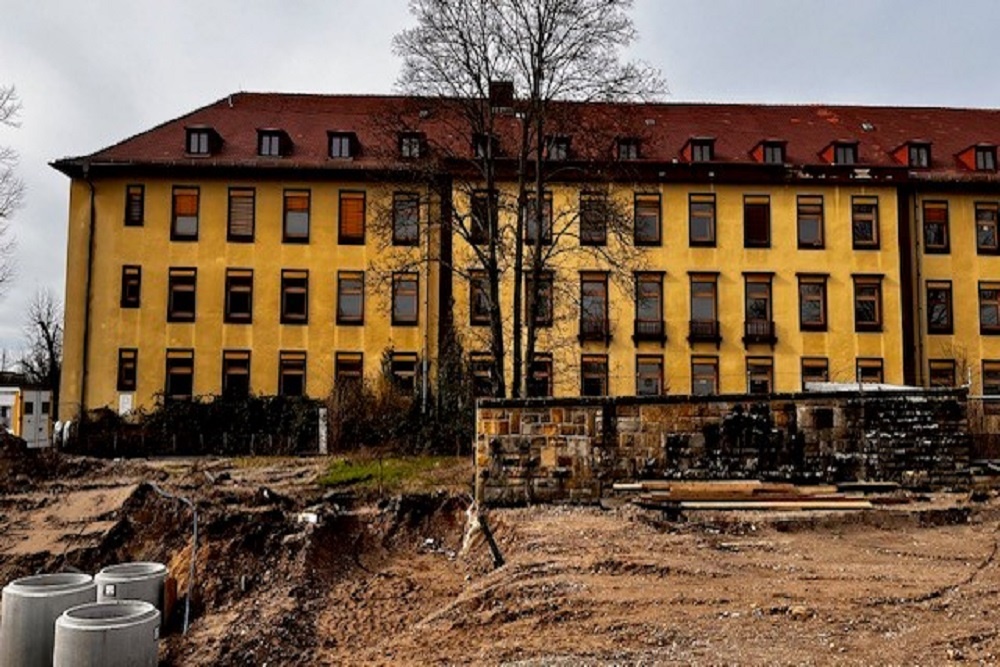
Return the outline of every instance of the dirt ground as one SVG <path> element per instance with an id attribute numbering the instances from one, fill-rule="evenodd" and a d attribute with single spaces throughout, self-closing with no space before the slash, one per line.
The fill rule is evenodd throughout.
<path id="1" fill-rule="evenodd" d="M 161 644 L 162 665 L 500 664 L 505 665 L 931 664 L 1000 662 L 998 534 L 1000 499 L 972 502 L 963 494 L 945 494 L 879 510 L 833 513 L 693 512 L 679 522 L 627 505 L 616 508 L 535 507 L 489 511 L 488 517 L 506 562 L 496 570 L 480 538 L 463 552 L 469 461 L 457 460 L 434 474 L 442 490 L 380 497 L 315 484 L 326 459 L 101 461 L 43 456 L 4 469 L 0 484 L 0 584 L 29 573 L 73 569 L 93 571 L 113 562 L 150 558 L 167 562 L 184 596 L 191 557 L 191 512 L 157 491 L 189 496 L 199 508 L 199 535 L 189 633 L 181 636 L 183 602 L 171 617 L 174 629 Z"/>

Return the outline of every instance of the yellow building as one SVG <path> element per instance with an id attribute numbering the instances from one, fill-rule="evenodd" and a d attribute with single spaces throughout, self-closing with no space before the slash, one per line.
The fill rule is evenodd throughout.
<path id="1" fill-rule="evenodd" d="M 996 146 L 1000 139 L 1000 112 L 989 110 L 675 104 L 671 105 L 577 105 L 550 145 L 545 230 L 556 249 L 541 276 L 548 304 L 541 312 L 536 361 L 525 383 L 529 395 L 792 392 L 811 381 L 953 384 L 971 381 L 975 392 L 1000 393 L 1000 256 L 998 252 Z M 288 95 L 238 93 L 91 155 L 55 161 L 54 167 L 71 177 L 64 364 L 60 417 L 103 406 L 123 411 L 153 404 L 157 394 L 180 397 L 238 392 L 326 395 L 337 382 L 376 374 L 385 366 L 405 386 L 431 377 L 452 323 L 481 381 L 491 371 L 481 267 L 459 221 L 470 221 L 481 186 L 465 167 L 482 148 L 471 132 L 463 133 L 453 104 L 420 98 Z M 501 200 L 516 198 L 510 171 L 518 125 L 514 114 L 499 125 Z M 501 302 L 509 339 L 512 271 L 505 271 Z M 614 117 L 597 133 L 586 119 Z M 500 220 L 509 228 L 514 213 L 501 205 Z"/>

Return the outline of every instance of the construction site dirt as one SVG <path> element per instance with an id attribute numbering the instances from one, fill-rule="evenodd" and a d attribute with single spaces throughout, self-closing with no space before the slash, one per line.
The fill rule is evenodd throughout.
<path id="1" fill-rule="evenodd" d="M 860 511 L 760 511 L 690 512 L 671 519 L 625 502 L 613 508 L 542 506 L 490 510 L 485 514 L 505 562 L 499 569 L 481 538 L 464 543 L 472 468 L 467 458 L 443 460 L 420 483 L 395 489 L 318 485 L 332 458 L 100 461 L 35 452 L 27 465 L 7 465 L 0 490 L 0 584 L 27 574 L 71 569 L 92 572 L 107 564 L 133 560 L 162 560 L 176 579 L 182 599 L 161 646 L 161 665 L 507 664 L 516 665 L 792 664 L 796 665 L 1000 663 L 1000 634 L 996 622 L 1000 574 L 997 558 L 1000 503 L 993 493 L 928 495 L 905 504 Z M 192 556 L 191 511 L 160 492 L 191 498 L 199 510 L 199 525 L 188 634 L 181 633 L 180 614 Z"/>

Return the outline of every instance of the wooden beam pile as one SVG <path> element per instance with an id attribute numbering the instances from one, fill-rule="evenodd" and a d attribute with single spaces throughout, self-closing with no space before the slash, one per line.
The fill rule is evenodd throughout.
<path id="1" fill-rule="evenodd" d="M 898 491 L 898 484 L 857 482 L 842 486 L 801 486 L 789 483 L 770 483 L 753 480 L 695 481 L 667 481 L 663 480 L 613 485 L 616 493 L 634 496 L 631 502 L 645 508 L 667 510 L 853 510 L 871 509 L 875 505 L 895 504 L 908 501 L 895 495 L 868 497 L 866 493 L 884 494 Z"/>

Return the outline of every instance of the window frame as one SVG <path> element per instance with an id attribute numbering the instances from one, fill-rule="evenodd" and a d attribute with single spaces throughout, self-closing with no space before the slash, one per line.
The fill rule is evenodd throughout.
<path id="1" fill-rule="evenodd" d="M 337 274 L 337 289 L 336 324 L 343 326 L 363 326 L 365 322 L 366 295 L 365 272 L 354 270 L 339 270 Z M 356 296 L 359 300 L 360 308 L 358 313 L 347 313 L 344 308 L 345 296 Z M 357 284 L 359 288 L 352 288 L 352 284 Z"/>
<path id="2" fill-rule="evenodd" d="M 307 325 L 309 320 L 309 269 L 282 269 L 280 277 L 280 325 Z M 302 312 L 294 311 L 290 308 L 290 299 L 294 296 L 302 294 Z"/>
<path id="3" fill-rule="evenodd" d="M 163 397 L 165 401 L 191 401 L 195 396 L 195 351 L 191 348 L 167 348 L 165 355 L 165 373 Z M 190 393 L 179 393 L 175 391 L 175 383 L 172 378 L 183 375 L 179 371 L 187 370 L 186 376 L 190 385 Z"/>
<path id="4" fill-rule="evenodd" d="M 526 382 L 526 395 L 530 398 L 541 398 L 553 396 L 554 379 L 553 360 L 552 354 L 548 352 L 540 352 L 536 351 L 530 365 Z M 539 385 L 539 382 L 544 382 L 545 386 L 544 392 L 539 392 L 535 390 Z M 545 379 L 539 381 L 539 377 Z"/>
<path id="5" fill-rule="evenodd" d="M 581 191 L 579 195 L 579 213 L 578 217 L 579 235 L 579 245 L 584 246 L 607 246 L 608 226 L 607 213 L 609 209 L 609 199 L 605 193 L 597 192 Z M 549 226 L 551 235 L 551 212 Z"/>
<path id="6" fill-rule="evenodd" d="M 363 190 L 340 190 L 338 196 L 338 245 L 365 245 L 367 221 L 367 193 Z M 347 222 L 345 214 L 345 203 L 360 201 L 360 234 L 344 228 Z"/>
<path id="7" fill-rule="evenodd" d="M 494 362 L 493 355 L 487 352 L 471 352 L 469 356 L 469 366 L 472 383 L 473 396 L 477 398 L 492 396 L 495 390 L 494 381 Z"/>
<path id="8" fill-rule="evenodd" d="M 924 142 L 910 142 L 907 147 L 907 163 L 909 168 L 914 169 L 928 169 L 932 167 L 931 156 L 931 144 Z"/>
<path id="9" fill-rule="evenodd" d="M 993 172 L 997 171 L 997 155 L 996 146 L 977 146 L 975 149 L 974 160 L 975 158 L 975 170 L 985 172 Z"/>
<path id="10" fill-rule="evenodd" d="M 857 250 L 876 250 L 880 249 L 881 236 L 880 231 L 880 206 L 878 196 L 863 195 L 865 196 L 851 196 L 851 223 L 852 249 Z M 871 239 L 858 237 L 858 224 L 871 224 Z M 872 206 L 871 218 L 867 212 L 861 212 L 859 208 Z"/>
<path id="11" fill-rule="evenodd" d="M 860 384 L 883 384 L 885 381 L 884 366 L 884 359 L 880 357 L 858 357 L 856 360 L 856 370 L 855 381 Z M 865 380 L 864 375 L 867 372 L 872 372 L 877 374 L 877 379 L 873 382 L 869 380 Z"/>
<path id="12" fill-rule="evenodd" d="M 765 249 L 771 247 L 771 207 L 769 195 L 744 195 L 743 202 L 744 248 L 751 249 Z M 757 214 L 753 214 L 752 211 L 762 211 L 764 216 L 763 223 L 764 238 L 753 238 L 751 234 L 751 217 L 755 218 Z M 754 224 L 760 221 L 755 220 Z"/>
<path id="13" fill-rule="evenodd" d="M 853 166 L 859 163 L 858 142 L 835 142 L 833 145 L 833 164 L 840 166 Z"/>
<path id="14" fill-rule="evenodd" d="M 198 242 L 200 227 L 200 186 L 173 186 L 172 191 L 172 196 L 170 240 L 176 242 Z M 182 215 L 178 213 L 179 203 L 179 197 L 194 196 L 194 215 Z M 178 228 L 179 220 L 193 218 L 194 233 L 182 233 Z"/>
<path id="15" fill-rule="evenodd" d="M 747 356 L 745 361 L 746 365 L 746 376 L 747 380 L 746 393 L 749 395 L 767 395 L 776 393 L 774 381 L 776 377 L 774 363 L 774 357 L 766 356 Z M 767 391 L 754 391 L 754 383 L 760 381 L 755 379 L 755 374 L 762 372 L 766 372 Z"/>
<path id="16" fill-rule="evenodd" d="M 118 359 L 116 389 L 119 392 L 135 392 L 137 389 L 138 348 L 118 348 Z"/>
<path id="17" fill-rule="evenodd" d="M 977 255 L 995 255 L 1000 254 L 1000 203 L 994 202 L 977 201 L 974 205 L 974 222 L 975 226 Z M 992 245 L 983 244 L 981 233 L 984 228 L 992 230 L 993 241 Z"/>
<path id="18" fill-rule="evenodd" d="M 471 245 L 484 245 L 488 243 L 492 229 L 497 227 L 499 212 L 499 194 L 496 189 L 492 191 L 481 189 L 472 192 L 470 199 L 470 219 L 468 240 Z M 491 197 L 493 202 L 492 210 L 489 204 Z"/>
<path id="19" fill-rule="evenodd" d="M 185 139 L 185 154 L 189 156 L 210 156 L 213 152 L 214 136 L 214 132 L 211 128 L 203 127 L 190 127 L 186 129 Z"/>
<path id="20" fill-rule="evenodd" d="M 253 320 L 253 307 L 254 273 L 253 269 L 237 268 L 226 268 L 224 291 L 224 324 L 251 324 Z M 233 310 L 233 294 L 247 294 L 248 307 L 246 312 Z"/>
<path id="21" fill-rule="evenodd" d="M 634 314 L 633 341 L 637 342 L 642 340 L 657 341 L 662 343 L 666 342 L 666 325 L 664 309 L 665 305 L 664 282 L 665 272 L 659 271 L 643 271 L 635 273 Z M 640 317 L 641 302 L 647 299 L 655 300 L 657 314 L 654 319 Z M 643 293 L 643 285 L 656 285 L 656 296 Z"/>
<path id="22" fill-rule="evenodd" d="M 664 362 L 664 356 L 661 354 L 637 354 L 635 360 L 636 392 L 636 396 L 663 396 L 666 392 L 664 386 L 665 375 Z M 644 365 L 655 367 L 656 391 L 648 392 L 643 390 L 643 381 L 644 375 L 642 370 Z M 645 377 L 649 377 L 648 373 Z"/>
<path id="23" fill-rule="evenodd" d="M 550 161 L 565 161 L 570 159 L 570 137 L 563 135 L 554 135 L 546 138 L 546 145 L 545 158 Z"/>
<path id="24" fill-rule="evenodd" d="M 541 219 L 541 245 L 551 245 L 553 241 L 553 193 L 547 189 L 543 194 L 543 209 Z M 532 221 L 535 217 L 534 210 L 536 203 L 536 194 L 532 192 L 527 194 L 524 203 L 523 217 L 524 223 L 524 245 L 533 246 L 536 242 L 536 237 L 532 235 Z"/>
<path id="25" fill-rule="evenodd" d="M 406 246 L 410 247 L 419 246 L 420 242 L 420 219 L 421 207 L 419 194 L 415 192 L 393 192 L 392 224 L 392 245 L 397 246 Z M 400 223 L 402 210 L 411 210 L 415 212 L 412 222 L 412 236 L 404 236 L 400 234 L 401 227 Z"/>
<path id="26" fill-rule="evenodd" d="M 829 274 L 809 273 L 797 273 L 799 304 L 799 330 L 805 332 L 824 332 L 828 330 L 828 286 Z M 812 301 L 819 302 L 820 314 L 820 321 L 807 321 L 804 316 L 804 307 L 806 303 Z M 804 288 L 808 286 L 819 286 L 819 295 L 806 295 Z"/>
<path id="27" fill-rule="evenodd" d="M 145 186 L 142 184 L 126 184 L 125 189 L 124 220 L 124 226 L 129 227 L 139 227 L 144 226 L 145 210 L 144 202 L 145 200 Z"/>
<path id="28" fill-rule="evenodd" d="M 425 138 L 423 133 L 415 132 L 403 132 L 399 134 L 398 143 L 399 153 L 400 159 L 409 160 L 415 160 L 424 157 L 425 149 Z"/>
<path id="29" fill-rule="evenodd" d="M 715 272 L 689 272 L 689 332 L 688 341 L 692 343 L 697 342 L 714 342 L 717 346 L 721 344 L 721 331 L 719 313 L 719 274 Z M 711 291 L 712 319 L 707 319 L 695 316 L 695 307 L 696 299 L 705 299 L 707 303 L 708 291 Z M 698 286 L 710 286 L 710 290 L 705 290 L 706 293 L 698 294 Z"/>
<path id="30" fill-rule="evenodd" d="M 349 132 L 339 132 L 333 131 L 328 133 L 328 150 L 327 155 L 329 159 L 338 160 L 344 160 L 353 159 L 356 153 L 355 146 L 356 139 L 354 134 Z M 335 156 L 333 148 L 336 144 L 339 148 Z M 339 149 L 346 147 L 346 152 Z"/>
<path id="31" fill-rule="evenodd" d="M 928 386 L 932 388 L 937 387 L 953 387 L 957 386 L 957 364 L 955 359 L 934 358 L 928 360 Z M 942 372 L 948 374 L 948 381 L 944 383 L 940 382 Z M 934 375 L 938 375 L 937 381 Z"/>
<path id="32" fill-rule="evenodd" d="M 541 328 L 552 327 L 554 318 L 554 272 L 547 270 L 542 270 L 539 275 L 539 285 L 538 294 L 543 297 L 542 304 L 534 320 L 534 326 Z M 529 295 L 534 293 L 532 272 L 529 271 L 525 276 L 525 307 L 529 309 Z"/>
<path id="33" fill-rule="evenodd" d="M 420 297 L 419 273 L 407 271 L 399 271 L 392 273 L 391 326 L 419 326 Z M 405 292 L 404 296 L 413 299 L 413 317 L 400 317 L 398 306 L 402 287 L 413 284 L 413 289 Z"/>
<path id="34" fill-rule="evenodd" d="M 954 317 L 952 280 L 926 280 L 925 285 L 926 323 L 928 335 L 952 335 L 954 331 Z M 944 298 L 942 302 L 944 309 L 943 313 L 945 320 L 935 323 L 935 305 L 932 301 L 932 292 L 939 292 Z"/>
<path id="35" fill-rule="evenodd" d="M 256 199 L 256 188 L 251 186 L 233 186 L 228 188 L 227 211 L 227 242 L 252 243 L 255 239 Z M 237 201 L 249 199 L 249 234 L 243 233 L 235 233 L 234 228 L 234 213 L 238 216 L 245 212 L 237 205 Z"/>
<path id="36" fill-rule="evenodd" d="M 717 242 L 717 208 L 716 195 L 707 193 L 690 193 L 688 199 L 688 214 L 689 246 L 694 247 L 715 247 Z M 708 234 L 703 238 L 695 236 L 695 220 L 704 221 L 708 228 Z M 705 215 L 701 211 L 696 215 L 696 207 L 706 207 L 705 211 L 711 214 Z"/>
<path id="37" fill-rule="evenodd" d="M 1000 281 L 979 281 L 977 287 L 979 313 L 980 335 L 1000 335 Z M 996 324 L 988 324 L 984 322 L 983 313 L 986 308 L 992 308 L 995 314 Z M 984 299 L 984 292 L 994 292 L 992 298 Z"/>
<path id="38" fill-rule="evenodd" d="M 981 376 L 982 394 L 990 396 L 1000 396 L 1000 359 L 983 359 L 981 363 Z M 992 388 L 995 391 L 987 391 Z"/>
<path id="39" fill-rule="evenodd" d="M 699 138 L 690 140 L 690 159 L 692 163 L 709 163 L 714 161 L 714 139 L 704 138 Z"/>
<path id="40" fill-rule="evenodd" d="M 307 350 L 279 350 L 278 376 L 277 387 L 277 395 L 287 397 L 308 397 L 307 382 L 307 373 L 308 363 Z M 301 377 L 301 391 L 297 393 L 289 392 L 285 382 L 292 377 Z"/>
<path id="41" fill-rule="evenodd" d="M 252 393 L 251 376 L 251 349 L 225 349 L 222 351 L 221 366 L 220 391 L 222 396 L 234 398 L 243 398 L 248 396 Z M 238 390 L 232 386 L 231 378 L 245 376 L 246 391 Z M 245 367 L 245 373 L 238 372 Z"/>
<path id="42" fill-rule="evenodd" d="M 615 156 L 617 161 L 634 161 L 641 159 L 641 142 L 639 138 L 635 137 L 627 137 L 623 136 L 616 139 L 616 143 Z"/>
<path id="43" fill-rule="evenodd" d="M 469 326 L 488 326 L 490 322 L 490 289 L 488 272 L 480 269 L 470 270 L 468 279 L 469 287 Z M 479 312 L 477 304 L 485 305 L 485 312 Z M 482 294 L 482 302 L 478 299 Z"/>
<path id="44" fill-rule="evenodd" d="M 133 309 L 141 307 L 141 295 L 142 269 L 141 265 L 123 265 L 121 273 L 121 282 L 120 307 Z"/>
<path id="45" fill-rule="evenodd" d="M 823 195 L 798 195 L 796 199 L 796 221 L 797 243 L 798 249 L 815 250 L 825 249 L 825 208 Z M 804 239 L 803 230 L 803 225 L 810 222 L 816 225 L 819 239 L 811 242 Z"/>
<path id="46" fill-rule="evenodd" d="M 399 391 L 403 393 L 415 394 L 418 387 L 417 381 L 420 376 L 420 358 L 417 352 L 401 352 L 393 351 L 390 356 L 389 363 L 389 375 L 394 386 Z"/>
<path id="47" fill-rule="evenodd" d="M 311 227 L 311 189 L 289 188 L 283 191 L 282 238 L 282 243 L 293 244 L 306 244 L 310 243 Z M 290 208 L 290 203 L 303 198 L 305 202 L 304 212 L 305 216 L 305 233 L 292 233 L 289 228 L 289 213 L 299 213 L 304 209 Z"/>
<path id="48" fill-rule="evenodd" d="M 609 275 L 607 271 L 580 271 L 579 277 L 580 285 L 579 330 L 578 338 L 581 342 L 588 341 L 604 341 L 606 345 L 611 339 L 609 300 Z M 588 317 L 588 308 L 586 304 L 589 298 L 594 298 L 602 302 L 600 314 L 600 318 Z M 601 293 L 587 294 L 588 286 L 599 286 Z"/>
<path id="49" fill-rule="evenodd" d="M 197 267 L 169 267 L 168 272 L 167 319 L 168 323 L 190 323 L 196 321 L 197 309 Z M 191 306 L 190 311 L 178 309 L 176 302 L 176 294 L 191 293 Z"/>
<path id="50" fill-rule="evenodd" d="M 662 195 L 658 193 L 635 192 L 633 202 L 633 244 L 640 247 L 654 247 L 662 245 Z M 655 236 L 640 236 L 640 219 L 648 219 L 655 218 Z M 649 215 L 653 208 L 655 202 L 655 215 Z M 641 209 L 645 209 L 646 213 L 641 213 Z"/>
<path id="51" fill-rule="evenodd" d="M 784 142 L 770 141 L 764 141 L 762 147 L 762 163 L 772 165 L 782 165 L 786 162 L 785 157 L 785 152 L 786 146 Z M 778 159 L 774 159 L 776 150 Z"/>
<path id="52" fill-rule="evenodd" d="M 691 396 L 712 396 L 719 395 L 720 391 L 719 362 L 719 356 L 714 356 L 695 355 L 691 357 Z M 711 389 L 707 392 L 703 392 L 698 390 L 700 378 L 702 382 L 706 377 L 711 379 Z M 701 373 L 697 372 L 699 367 L 705 367 L 711 370 L 711 374 Z"/>
<path id="53" fill-rule="evenodd" d="M 853 288 L 854 320 L 856 333 L 882 333 L 884 322 L 883 299 L 883 291 L 882 287 L 884 276 L 880 274 L 852 274 Z M 861 302 L 859 291 L 859 287 L 863 288 L 874 287 L 875 293 L 870 297 L 866 296 L 864 300 L 873 302 L 875 311 L 875 320 L 870 322 L 858 320 L 858 307 Z"/>
<path id="54" fill-rule="evenodd" d="M 334 387 L 335 391 L 350 389 L 360 386 L 364 380 L 364 352 L 342 351 L 336 351 L 334 357 Z"/>
<path id="55" fill-rule="evenodd" d="M 274 158 L 284 157 L 286 153 L 286 147 L 287 141 L 283 132 L 279 130 L 258 130 L 257 157 Z"/>
<path id="56" fill-rule="evenodd" d="M 806 386 L 807 382 L 830 382 L 829 369 L 829 357 L 817 357 L 803 356 L 800 360 L 800 375 L 802 391 L 806 391 Z M 807 372 L 807 369 L 820 370 L 822 379 L 818 380 L 814 379 L 807 379 L 807 377 L 812 377 L 812 373 Z"/>
<path id="57" fill-rule="evenodd" d="M 582 354 L 580 358 L 580 396 L 590 396 L 597 397 L 609 395 L 609 379 L 608 358 L 608 354 Z M 588 380 L 593 380 L 596 379 L 601 383 L 602 391 L 599 393 L 591 393 L 586 390 Z"/>
<path id="58" fill-rule="evenodd" d="M 921 208 L 922 236 L 925 254 L 948 254 L 950 250 L 950 219 L 948 202 L 944 200 L 923 200 Z M 931 244 L 929 230 L 933 227 L 940 227 L 941 240 Z"/>

